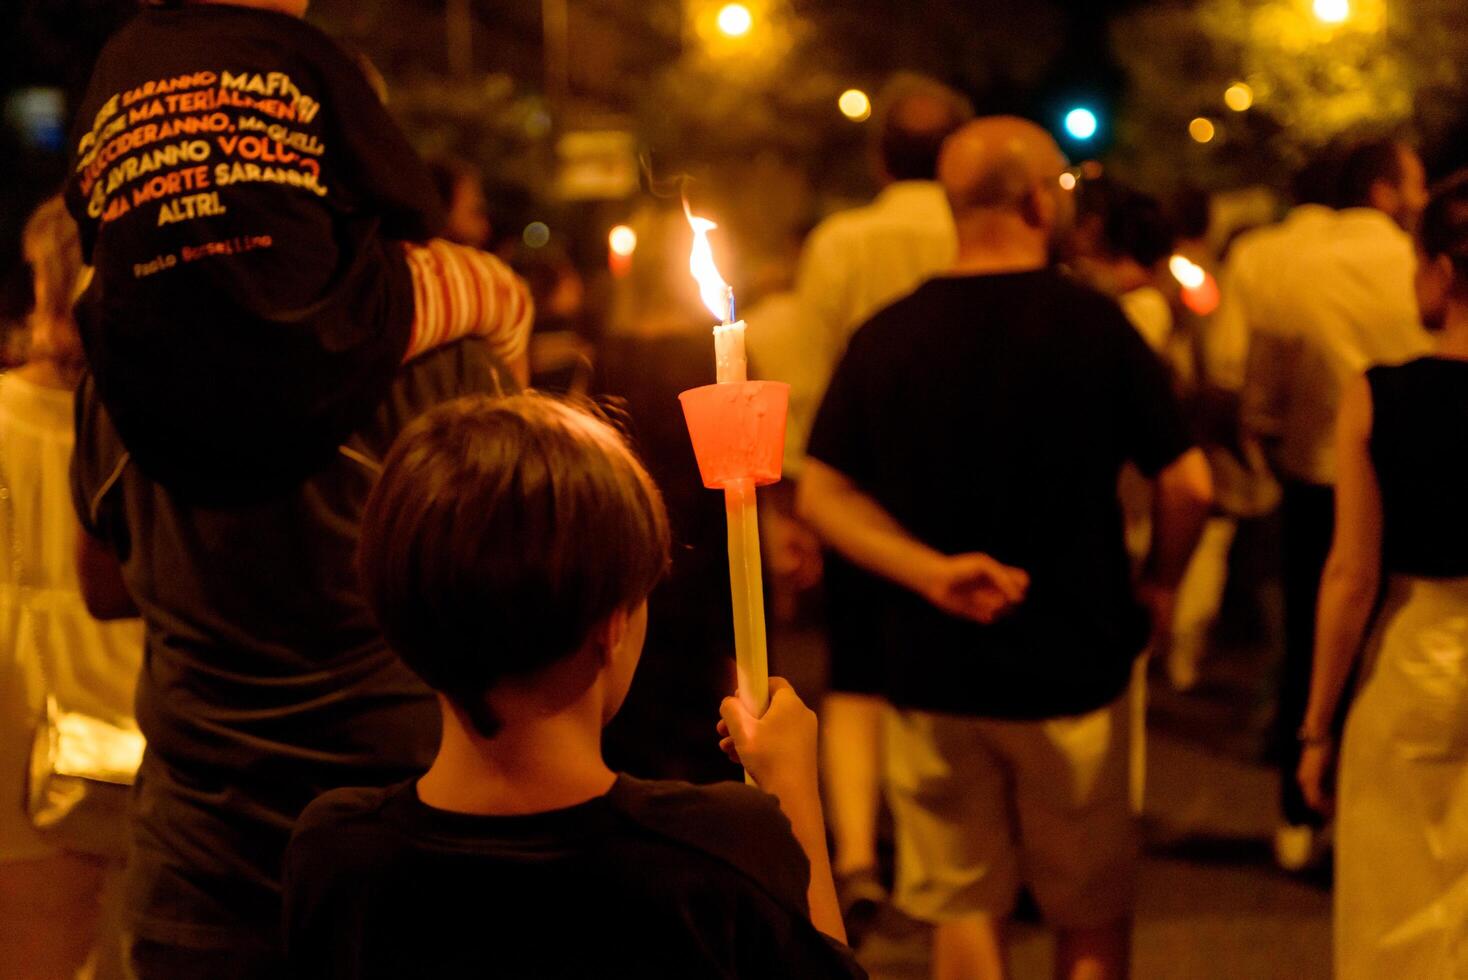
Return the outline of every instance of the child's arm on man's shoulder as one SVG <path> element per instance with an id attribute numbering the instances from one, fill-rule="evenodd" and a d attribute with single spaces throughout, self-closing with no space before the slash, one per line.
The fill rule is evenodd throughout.
<path id="1" fill-rule="evenodd" d="M 822 932 L 845 943 L 846 933 L 840 911 L 830 864 L 818 783 L 817 754 L 818 725 L 815 713 L 803 704 L 788 681 L 774 676 L 770 680 L 771 704 L 763 717 L 755 718 L 737 697 L 726 698 L 721 706 L 721 747 L 737 762 L 743 765 L 761 789 L 775 796 L 811 866 L 808 899 L 812 923 Z"/>
<path id="2" fill-rule="evenodd" d="M 407 260 L 414 283 L 415 314 L 405 361 L 436 347 L 473 334 L 483 338 L 496 358 L 508 369 L 522 387 L 529 383 L 528 347 L 536 309 L 528 285 L 501 260 L 489 253 L 436 238 L 425 245 L 406 245 Z"/>

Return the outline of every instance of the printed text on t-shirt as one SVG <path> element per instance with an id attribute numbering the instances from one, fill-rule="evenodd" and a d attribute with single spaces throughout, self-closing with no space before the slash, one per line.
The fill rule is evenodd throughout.
<path id="1" fill-rule="evenodd" d="M 157 227 L 226 214 L 229 205 L 219 189 L 241 184 L 264 183 L 288 186 L 324 198 L 328 192 L 320 174 L 326 149 L 319 137 L 306 129 L 316 118 L 322 107 L 286 74 L 205 70 L 152 81 L 109 96 L 94 118 L 91 129 L 79 140 L 76 173 L 89 216 L 105 225 L 141 207 L 156 206 Z"/>

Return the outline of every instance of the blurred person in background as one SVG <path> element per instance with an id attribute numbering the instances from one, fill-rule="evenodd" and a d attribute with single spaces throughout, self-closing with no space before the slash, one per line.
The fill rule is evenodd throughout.
<path id="1" fill-rule="evenodd" d="M 1414 150 L 1400 141 L 1385 140 L 1359 144 L 1345 153 L 1338 168 L 1311 168 L 1311 173 L 1336 174 L 1337 188 L 1306 187 L 1302 201 L 1279 224 L 1244 234 L 1232 247 L 1222 280 L 1222 300 L 1211 337 L 1217 377 L 1241 390 L 1244 426 L 1262 441 L 1282 484 L 1282 537 L 1285 627 L 1285 649 L 1280 681 L 1275 738 L 1280 768 L 1282 823 L 1275 836 L 1276 857 L 1281 867 L 1297 871 L 1314 861 L 1319 817 L 1303 800 L 1295 774 L 1299 761 L 1298 733 L 1307 700 L 1319 586 L 1332 535 L 1336 465 L 1333 429 L 1343 388 L 1369 366 L 1404 362 L 1431 349 L 1430 339 L 1421 326 L 1412 284 L 1416 262 L 1410 229 L 1426 203 L 1425 171 Z M 1340 210 L 1310 201 L 1333 197 Z"/>
<path id="2" fill-rule="evenodd" d="M 1173 363 L 1174 319 L 1170 299 L 1157 285 L 1166 274 L 1165 264 L 1174 244 L 1175 232 L 1157 199 L 1107 178 L 1101 177 L 1077 181 L 1076 226 L 1071 237 L 1074 269 L 1087 284 L 1115 299 L 1127 319 L 1168 370 L 1175 385 L 1177 372 Z M 1140 578 L 1150 547 L 1154 501 L 1153 482 L 1130 461 L 1122 466 L 1117 489 L 1134 576 Z M 1147 672 L 1151 655 L 1166 655 L 1166 650 L 1147 648 L 1134 662 L 1130 709 L 1130 787 L 1133 809 L 1140 814 L 1145 801 Z M 1169 649 L 1168 637 L 1154 638 Z"/>
<path id="3" fill-rule="evenodd" d="M 536 330 L 540 333 L 568 331 L 584 337 L 592 332 L 584 322 L 587 302 L 585 281 L 565 248 L 554 243 L 533 249 L 522 243 L 506 250 L 508 262 L 529 286 L 536 305 Z"/>
<path id="4" fill-rule="evenodd" d="M 710 715 L 734 688 L 733 627 L 727 559 L 726 521 L 722 496 L 704 488 L 677 399 L 679 392 L 716 381 L 710 317 L 687 270 L 692 233 L 678 202 L 649 201 L 627 222 L 637 234 L 637 246 L 626 275 L 615 282 L 607 331 L 597 350 L 594 392 L 612 397 L 624 413 L 634 449 L 663 491 L 672 531 L 673 551 L 669 574 L 649 595 L 649 626 L 638 676 L 620 713 L 605 731 L 608 764 L 640 777 L 710 782 L 739 775 L 706 736 Z"/>
<path id="5" fill-rule="evenodd" d="M 804 457 L 804 438 L 792 435 L 786 439 L 782 464 L 786 479 L 763 490 L 761 513 L 762 548 L 769 586 L 772 624 L 787 628 L 776 648 L 794 654 L 787 659 L 781 656 L 779 671 L 803 690 L 824 690 L 822 656 L 800 656 L 805 650 L 824 648 L 824 634 L 820 627 L 819 590 L 824 564 L 819 538 L 793 514 L 794 477 L 798 476 Z M 798 230 L 760 258 L 740 295 L 749 295 L 752 301 L 742 306 L 744 319 L 760 325 L 757 335 L 750 342 L 749 356 L 751 376 L 785 381 L 805 399 L 813 396 L 826 377 L 826 369 L 809 355 L 810 326 L 798 294 L 794 291 L 794 271 L 808 228 Z M 814 407 L 804 404 L 794 411 L 808 422 Z"/>
<path id="6" fill-rule="evenodd" d="M 84 605 L 74 559 L 79 529 L 71 501 L 68 471 L 73 445 L 74 392 L 85 365 L 71 306 L 85 278 L 77 229 L 60 198 L 50 199 L 35 212 L 25 227 L 23 246 L 34 280 L 35 309 L 31 315 L 29 355 L 25 364 L 0 378 L 0 562 L 0 769 L 7 792 L 0 799 L 0 977 L 70 980 L 86 965 L 90 976 L 116 976 L 121 963 L 121 935 L 117 922 L 103 917 L 103 901 L 116 901 L 112 881 L 123 857 L 61 851 L 35 832 L 27 816 L 25 798 L 31 747 L 47 694 L 54 695 L 62 710 L 76 710 L 117 725 L 132 725 L 132 701 L 143 649 L 142 625 L 135 620 L 99 624 Z"/>
<path id="7" fill-rule="evenodd" d="M 531 385 L 537 389 L 581 396 L 589 394 L 593 379 L 596 349 L 594 324 L 588 296 L 588 284 L 564 247 L 557 241 L 533 248 L 518 238 L 501 244 L 500 255 L 528 285 L 536 311 L 536 320 L 529 347 Z"/>
<path id="8" fill-rule="evenodd" d="M 1076 271 L 1088 284 L 1116 299 L 1131 322 L 1153 350 L 1166 359 L 1173 332 L 1173 315 L 1168 297 L 1157 285 L 1166 275 L 1165 261 L 1172 253 L 1177 233 L 1157 199 L 1105 177 L 1077 181 Z"/>
<path id="9" fill-rule="evenodd" d="M 808 370 L 792 376 L 789 440 L 803 447 L 820 397 L 851 336 L 871 315 L 951 265 L 958 249 L 952 215 L 935 171 L 943 140 L 972 116 L 972 106 L 956 91 L 921 75 L 899 74 L 887 82 L 877 100 L 873 164 L 882 190 L 870 205 L 833 215 L 819 224 L 807 239 L 797 272 L 796 291 L 808 324 Z M 832 554 L 824 567 L 824 581 L 830 655 L 830 690 L 822 706 L 822 770 L 834 848 L 833 868 L 854 943 L 887 895 L 877 871 L 877 832 L 881 793 L 880 733 L 883 685 L 870 614 L 875 597 L 890 586 Z"/>
<path id="10" fill-rule="evenodd" d="M 489 247 L 493 230 L 481 173 L 473 164 L 455 157 L 446 156 L 427 161 L 428 171 L 443 203 L 445 222 L 442 231 L 443 236 L 451 241 L 483 250 Z"/>
<path id="11" fill-rule="evenodd" d="M 1175 372 L 1172 353 L 1174 314 L 1168 297 L 1158 286 L 1174 241 L 1174 231 L 1157 200 L 1105 177 L 1079 181 L 1076 195 L 1077 223 L 1072 239 L 1073 267 L 1081 279 L 1097 290 L 1115 299 L 1130 323 L 1168 368 Z M 1126 522 L 1128 549 L 1136 565 L 1144 559 L 1149 548 L 1151 500 L 1150 482 L 1132 467 L 1124 467 L 1118 489 Z"/>
<path id="12" fill-rule="evenodd" d="M 1212 410 L 1215 402 L 1202 395 L 1208 383 L 1202 348 L 1205 321 L 1178 301 L 1177 284 L 1167 265 L 1178 246 L 1178 227 L 1155 198 L 1106 178 L 1079 181 L 1075 266 L 1078 273 L 1094 287 L 1114 297 L 1134 327 L 1167 367 L 1195 435 L 1207 449 L 1216 487 L 1223 467 L 1211 420 L 1198 417 Z M 1151 654 L 1160 658 L 1173 688 L 1188 691 L 1198 683 L 1198 670 L 1211 629 L 1218 617 L 1227 580 L 1229 555 L 1237 528 L 1235 519 L 1221 512 L 1210 517 L 1181 582 L 1170 635 Z M 1133 466 L 1123 467 L 1119 491 L 1126 522 L 1128 550 L 1138 570 L 1150 547 L 1152 498 L 1151 485 Z M 1199 209 L 1206 223 L 1206 197 L 1201 207 L 1191 201 L 1190 213 L 1193 251 L 1199 251 L 1206 226 L 1198 228 Z M 1140 667 L 1136 693 L 1140 701 L 1145 692 Z M 1233 401 L 1221 409 L 1236 420 L 1237 412 Z M 1139 771 L 1143 764 L 1140 754 L 1136 760 Z"/>
<path id="13" fill-rule="evenodd" d="M 1328 776 L 1335 755 L 1335 719 L 1356 664 L 1362 673 L 1344 730 L 1336 791 L 1335 964 L 1337 979 L 1468 976 L 1468 713 L 1468 172 L 1462 172 L 1434 196 L 1421 220 L 1416 287 L 1423 320 L 1436 341 L 1434 353 L 1396 366 L 1374 366 L 1345 386 L 1337 429 L 1334 536 L 1321 587 L 1309 703 L 1300 732 L 1303 749 L 1297 776 L 1306 802 L 1325 813 L 1333 809 Z M 1372 620 L 1385 578 L 1385 599 Z"/>

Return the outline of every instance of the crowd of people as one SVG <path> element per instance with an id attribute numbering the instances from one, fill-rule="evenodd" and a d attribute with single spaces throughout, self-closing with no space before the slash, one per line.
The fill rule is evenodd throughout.
<path id="1" fill-rule="evenodd" d="M 723 515 L 698 478 L 675 395 L 715 379 L 680 209 L 650 198 L 634 218 L 639 243 L 596 343 L 577 341 L 574 388 L 600 402 L 534 391 L 535 346 L 584 299 L 565 272 L 512 266 L 489 252 L 492 212 L 471 165 L 418 159 L 357 64 L 302 19 L 305 0 L 152 0 L 104 49 L 80 112 L 67 187 L 27 224 L 24 246 L 35 284 L 26 364 L 0 376 L 0 766 L 0 976 L 45 978 L 517 976 L 859 977 L 858 944 L 886 905 L 931 926 L 934 980 L 1006 977 L 1005 925 L 1026 892 L 1055 933 L 1057 977 L 1128 976 L 1139 854 L 1149 662 L 1180 692 L 1196 686 L 1241 526 L 1277 510 L 1284 607 L 1274 745 L 1281 795 L 1276 857 L 1290 871 L 1319 859 L 1326 821 L 1334 821 L 1335 974 L 1343 979 L 1454 976 L 1468 968 L 1468 341 L 1468 174 L 1433 187 L 1409 143 L 1379 139 L 1337 150 L 1305 170 L 1284 219 L 1209 247 L 1206 208 L 1175 206 L 1071 161 L 1036 123 L 975 113 L 963 95 L 917 74 L 893 77 L 873 118 L 876 200 L 819 222 L 760 307 L 755 370 L 792 383 L 786 486 L 769 493 L 764 537 L 777 620 L 821 609 L 830 682 L 816 693 L 772 677 L 770 709 L 758 718 L 735 696 Z M 276 166 L 126 156 L 214 98 L 232 133 L 277 125 Z M 104 730 L 142 755 L 102 776 L 99 751 L 62 761 L 67 741 Z M 883 805 L 891 814 L 892 868 L 882 863 Z M 198 195 L 162 203 L 172 178 Z"/>

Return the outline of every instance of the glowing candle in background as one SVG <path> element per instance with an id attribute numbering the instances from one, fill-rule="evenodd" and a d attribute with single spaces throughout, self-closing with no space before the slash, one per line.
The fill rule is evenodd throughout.
<path id="1" fill-rule="evenodd" d="M 631 270 L 632 259 L 637 247 L 637 234 L 633 228 L 624 224 L 613 226 L 608 235 L 608 255 L 609 267 L 613 275 L 619 278 L 626 276 Z"/>
<path id="2" fill-rule="evenodd" d="M 1205 269 L 1181 254 L 1174 254 L 1169 260 L 1169 270 L 1180 286 L 1180 296 L 1185 306 L 1193 313 L 1200 316 L 1210 315 L 1217 309 L 1221 298 L 1220 290 L 1216 281 Z"/>

